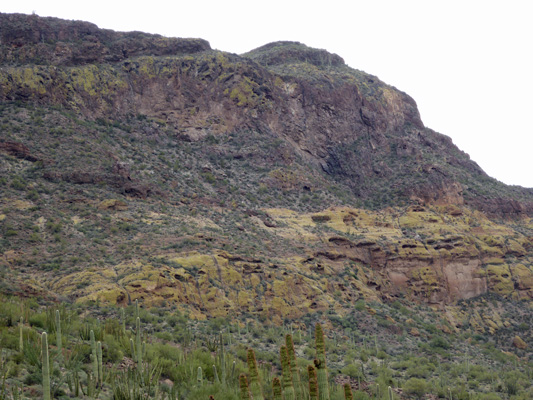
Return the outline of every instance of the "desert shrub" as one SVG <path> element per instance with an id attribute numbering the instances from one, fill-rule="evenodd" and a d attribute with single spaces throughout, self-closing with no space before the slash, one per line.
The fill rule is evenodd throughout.
<path id="1" fill-rule="evenodd" d="M 410 378 L 404 383 L 403 388 L 406 393 L 414 396 L 420 399 L 427 391 L 427 384 L 425 380 L 417 378 Z"/>

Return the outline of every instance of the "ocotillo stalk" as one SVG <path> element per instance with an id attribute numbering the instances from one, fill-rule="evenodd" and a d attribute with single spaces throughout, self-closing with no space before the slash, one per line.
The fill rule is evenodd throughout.
<path id="1" fill-rule="evenodd" d="M 97 352 L 98 372 L 98 381 L 101 388 L 103 385 L 103 371 L 102 348 L 102 344 L 99 340 L 97 343 Z"/>
<path id="2" fill-rule="evenodd" d="M 139 318 L 140 317 L 139 312 L 139 308 L 138 299 L 136 299 L 135 302 L 135 319 Z"/>
<path id="3" fill-rule="evenodd" d="M 294 400 L 295 395 L 291 373 L 290 363 L 289 362 L 289 358 L 286 346 L 281 346 L 280 351 L 280 361 L 282 369 L 282 377 L 283 393 L 285 400 Z"/>
<path id="4" fill-rule="evenodd" d="M 312 400 L 318 400 L 319 398 L 319 390 L 316 371 L 314 367 L 311 365 L 308 366 L 309 386 L 309 399 Z"/>
<path id="5" fill-rule="evenodd" d="M 279 378 L 275 377 L 274 379 L 273 377 L 272 387 L 273 385 L 273 399 L 276 400 L 283 400 L 281 382 Z"/>
<path id="6" fill-rule="evenodd" d="M 48 345 L 47 336 L 46 332 L 42 332 L 42 373 L 43 395 L 43 400 L 50 400 L 51 398 L 50 373 L 49 359 L 48 352 Z"/>
<path id="7" fill-rule="evenodd" d="M 256 360 L 254 350 L 249 347 L 247 355 L 247 362 L 249 370 L 250 380 L 250 391 L 252 396 L 254 400 L 263 400 L 264 396 L 263 396 L 261 384 Z"/>
<path id="8" fill-rule="evenodd" d="M 200 367 L 198 367 L 197 372 L 197 380 L 198 386 L 202 386 L 203 380 L 202 368 Z"/>
<path id="9" fill-rule="evenodd" d="M 249 388 L 246 375 L 242 373 L 239 377 L 240 395 L 240 400 L 251 400 L 252 398 Z"/>
<path id="10" fill-rule="evenodd" d="M 317 322 L 315 329 L 316 351 L 316 358 L 314 361 L 315 367 L 317 371 L 317 377 L 319 388 L 319 392 L 320 400 L 329 400 L 329 389 L 327 368 L 326 363 L 325 350 L 325 346 L 324 337 L 321 325 Z"/>
<path id="11" fill-rule="evenodd" d="M 56 317 L 56 338 L 57 348 L 59 352 L 60 354 L 62 350 L 62 337 L 61 326 L 60 311 L 56 309 L 55 319 Z"/>
<path id="12" fill-rule="evenodd" d="M 96 383 L 94 387 L 97 387 L 98 379 L 98 366 L 97 349 L 94 332 L 93 330 L 90 330 L 90 341 L 91 347 L 92 369 L 92 374 Z"/>
<path id="13" fill-rule="evenodd" d="M 344 392 L 345 400 L 353 400 L 353 394 L 351 388 L 351 386 L 347 383 L 345 383 L 344 388 Z"/>
<path id="14" fill-rule="evenodd" d="M 23 338 L 23 318 L 21 315 L 19 325 L 19 350 L 22 354 L 24 349 Z"/>
<path id="15" fill-rule="evenodd" d="M 291 335 L 286 335 L 286 344 L 289 360 L 291 371 L 292 378 L 295 392 L 295 396 L 297 400 L 303 400 L 303 396 L 300 377 L 299 370 L 297 363 L 293 340 Z"/>

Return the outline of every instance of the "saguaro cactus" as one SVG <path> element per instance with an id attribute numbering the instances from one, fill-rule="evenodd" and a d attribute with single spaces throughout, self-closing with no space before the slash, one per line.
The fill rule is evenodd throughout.
<path id="1" fill-rule="evenodd" d="M 263 396 L 259 373 L 255 356 L 253 349 L 249 348 L 247 355 L 247 362 L 249 370 L 250 380 L 250 391 L 252 396 L 254 400 L 263 400 L 264 396 Z"/>
<path id="2" fill-rule="evenodd" d="M 198 367 L 197 372 L 197 380 L 198 386 L 202 386 L 203 381 L 203 377 L 202 368 L 200 367 Z"/>
<path id="3" fill-rule="evenodd" d="M 220 381 L 217 370 L 216 365 L 213 364 L 213 368 L 214 380 L 216 383 L 220 383 Z"/>
<path id="4" fill-rule="evenodd" d="M 294 400 L 295 394 L 292 378 L 291 371 L 291 367 L 289 362 L 289 358 L 286 346 L 281 346 L 280 351 L 280 360 L 282 369 L 283 389 L 283 393 L 285 400 Z"/>
<path id="5" fill-rule="evenodd" d="M 101 388 L 103 385 L 103 364 L 102 349 L 102 345 L 101 341 L 97 341 L 97 353 L 98 373 L 98 381 Z"/>
<path id="6" fill-rule="evenodd" d="M 219 336 L 220 340 L 219 350 L 220 358 L 220 367 L 221 373 L 220 375 L 221 381 L 224 385 L 226 381 L 226 370 L 225 357 L 224 342 L 222 333 L 221 332 Z"/>
<path id="7" fill-rule="evenodd" d="M 248 384 L 247 378 L 245 374 L 241 374 L 239 377 L 240 397 L 241 400 L 250 400 L 252 399 Z"/>
<path id="8" fill-rule="evenodd" d="M 90 342 L 91 348 L 92 370 L 92 374 L 94 378 L 95 382 L 95 389 L 98 385 L 98 364 L 97 349 L 94 332 L 93 330 L 90 330 Z"/>
<path id="9" fill-rule="evenodd" d="M 60 353 L 61 353 L 62 347 L 62 337 L 61 324 L 60 311 L 56 310 L 55 316 L 56 328 L 56 345 L 59 352 Z"/>
<path id="10" fill-rule="evenodd" d="M 286 336 L 286 344 L 289 360 L 296 399 L 299 400 L 303 400 L 303 395 L 299 370 L 297 363 L 293 340 L 292 335 L 288 334 Z"/>
<path id="11" fill-rule="evenodd" d="M 273 392 L 273 399 L 276 400 L 283 400 L 281 382 L 279 378 L 275 377 L 272 382 Z"/>
<path id="12" fill-rule="evenodd" d="M 347 383 L 345 383 L 344 386 L 344 392 L 345 400 L 353 400 L 353 394 L 351 388 L 351 386 Z"/>
<path id="13" fill-rule="evenodd" d="M 142 369 L 142 347 L 141 336 L 140 319 L 138 316 L 136 319 L 136 350 L 135 348 L 136 354 L 136 360 L 138 364 L 138 367 Z"/>
<path id="14" fill-rule="evenodd" d="M 43 400 L 50 400 L 51 396 L 50 375 L 49 355 L 48 350 L 48 346 L 47 333 L 43 331 L 42 336 L 42 374 L 43 396 Z"/>
<path id="15" fill-rule="evenodd" d="M 317 376 L 315 368 L 311 365 L 308 366 L 309 386 L 309 399 L 312 400 L 318 400 L 319 398 L 319 389 L 317 380 Z"/>
<path id="16" fill-rule="evenodd" d="M 23 336 L 23 318 L 21 315 L 19 325 L 19 350 L 22 354 L 24 349 Z"/>
<path id="17" fill-rule="evenodd" d="M 316 358 L 314 361 L 315 367 L 317 371 L 317 377 L 319 389 L 319 400 L 329 400 L 330 397 L 329 392 L 328 376 L 326 363 L 325 350 L 325 346 L 324 337 L 321 325 L 317 322 L 315 329 L 316 351 Z"/>
<path id="18" fill-rule="evenodd" d="M 121 308 L 120 311 L 121 317 L 122 335 L 125 335 L 126 333 L 126 320 L 125 315 L 124 308 Z"/>

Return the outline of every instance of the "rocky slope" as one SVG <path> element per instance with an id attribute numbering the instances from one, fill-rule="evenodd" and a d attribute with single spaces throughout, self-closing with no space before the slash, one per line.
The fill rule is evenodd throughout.
<path id="1" fill-rule="evenodd" d="M 72 299 L 126 302 L 138 297 L 149 303 L 175 302 L 198 318 L 249 313 L 278 321 L 320 311 L 346 312 L 360 296 L 380 301 L 407 298 L 451 310 L 456 301 L 490 293 L 526 301 L 533 299 L 533 222 L 533 190 L 507 186 L 490 178 L 445 136 L 424 127 L 413 98 L 374 77 L 348 67 L 339 56 L 294 42 L 274 42 L 240 56 L 213 50 L 201 39 L 171 39 L 152 35 L 101 30 L 92 24 L 32 16 L 0 14 L 1 185 L 2 263 L 8 283 L 2 290 L 39 291 Z M 457 324 L 462 319 L 450 310 L 449 319 Z"/>

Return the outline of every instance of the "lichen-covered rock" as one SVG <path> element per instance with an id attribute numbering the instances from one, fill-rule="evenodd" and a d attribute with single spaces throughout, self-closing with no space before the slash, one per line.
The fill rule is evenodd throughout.
<path id="1" fill-rule="evenodd" d="M 515 348 L 522 349 L 522 350 L 527 348 L 527 344 L 518 336 L 515 336 L 512 343 Z"/>

